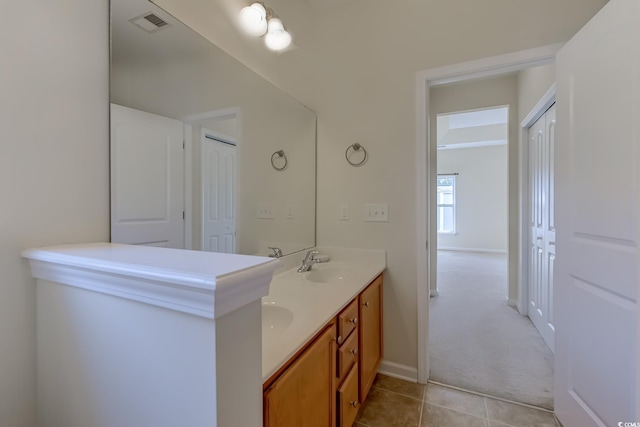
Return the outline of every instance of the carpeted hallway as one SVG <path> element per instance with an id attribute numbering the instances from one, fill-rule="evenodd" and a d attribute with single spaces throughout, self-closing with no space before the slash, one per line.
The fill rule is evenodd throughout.
<path id="1" fill-rule="evenodd" d="M 430 380 L 509 400 L 553 410 L 553 355 L 529 319 L 519 314 L 516 309 L 508 306 L 506 299 L 507 273 L 507 258 L 505 254 L 438 251 L 438 296 L 431 298 L 430 307 Z"/>

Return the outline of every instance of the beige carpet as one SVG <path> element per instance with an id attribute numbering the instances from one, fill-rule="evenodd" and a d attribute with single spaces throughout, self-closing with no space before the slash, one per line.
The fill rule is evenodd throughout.
<path id="1" fill-rule="evenodd" d="M 438 251 L 438 279 L 439 295 L 430 299 L 430 378 L 435 381 L 469 390 L 553 410 L 553 355 L 529 319 L 507 305 L 506 298 L 507 274 L 507 255 L 446 251 Z"/>

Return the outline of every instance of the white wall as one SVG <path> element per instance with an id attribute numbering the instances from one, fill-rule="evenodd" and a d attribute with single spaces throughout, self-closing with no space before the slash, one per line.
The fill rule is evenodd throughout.
<path id="1" fill-rule="evenodd" d="M 493 146 L 442 150 L 438 150 L 438 173 L 460 173 L 456 178 L 456 235 L 438 234 L 438 249 L 507 252 L 508 207 L 507 188 L 507 145 Z"/>
<path id="2" fill-rule="evenodd" d="M 0 49 L 3 65 L 0 72 L 0 191 L 2 198 L 0 222 L 0 425 L 4 427 L 36 427 L 35 282 L 31 277 L 26 262 L 19 257 L 25 248 L 76 242 L 105 241 L 109 239 L 108 146 L 108 1 L 50 0 L 46 1 L 5 1 L 2 6 L 4 22 L 0 32 Z"/>
<path id="3" fill-rule="evenodd" d="M 273 0 L 269 2 L 292 31 L 297 49 L 279 55 L 266 51 L 259 40 L 250 40 L 233 28 L 234 8 L 239 9 L 242 5 L 225 6 L 224 0 L 158 0 L 159 4 L 267 78 L 318 112 L 318 243 L 323 245 L 386 249 L 388 253 L 384 295 L 385 309 L 385 359 L 412 368 L 417 367 L 416 249 L 415 196 L 416 167 L 415 150 L 415 75 L 420 70 L 566 41 L 605 4 L 607 0 L 543 0 L 535 2 L 515 2 L 507 0 L 426 2 L 403 0 L 393 2 L 352 0 L 339 7 L 319 10 L 315 19 L 307 3 Z M 361 215 L 363 204 L 371 202 L 389 203 L 390 223 L 365 223 Z M 350 167 L 344 160 L 344 149 L 353 142 L 361 142 L 371 154 L 367 164 L 359 168 Z M 350 203 L 352 219 L 344 222 L 338 218 L 341 203 Z"/>
<path id="4" fill-rule="evenodd" d="M 518 73 L 518 123 L 521 123 L 537 103 L 556 81 L 555 70 L 555 63 L 542 66 L 534 67 L 523 70 Z"/>

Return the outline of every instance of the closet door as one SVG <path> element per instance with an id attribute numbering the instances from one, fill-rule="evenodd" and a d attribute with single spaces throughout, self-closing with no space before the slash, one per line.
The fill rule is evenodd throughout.
<path id="1" fill-rule="evenodd" d="M 554 191 L 554 179 L 553 172 L 554 156 L 555 104 L 529 129 L 529 159 L 531 208 L 530 215 L 529 261 L 529 316 L 550 349 L 554 351 L 554 328 L 552 318 L 553 290 L 553 267 L 555 259 L 555 226 L 553 216 L 554 203 L 553 199 Z"/>

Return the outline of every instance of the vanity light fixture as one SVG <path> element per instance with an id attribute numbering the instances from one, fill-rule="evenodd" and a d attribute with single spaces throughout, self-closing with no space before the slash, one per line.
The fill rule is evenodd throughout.
<path id="1" fill-rule="evenodd" d="M 279 51 L 285 49 L 290 45 L 291 41 L 291 35 L 285 30 L 281 20 L 275 17 L 270 19 L 268 23 L 268 31 L 265 37 L 265 43 L 268 48 L 275 51 Z"/>
<path id="2" fill-rule="evenodd" d="M 267 20 L 271 17 L 267 14 L 267 10 L 262 3 L 256 2 L 243 8 L 240 13 L 240 22 L 244 30 L 250 35 L 257 37 L 263 36 L 267 31 Z"/>
<path id="3" fill-rule="evenodd" d="M 292 39 L 290 33 L 286 31 L 282 22 L 279 18 L 275 16 L 272 10 L 260 2 L 255 2 L 250 5 L 243 8 L 240 13 L 240 22 L 243 29 L 250 35 L 257 37 L 265 36 L 265 44 L 270 50 L 279 51 L 286 49 L 291 43 Z"/>

